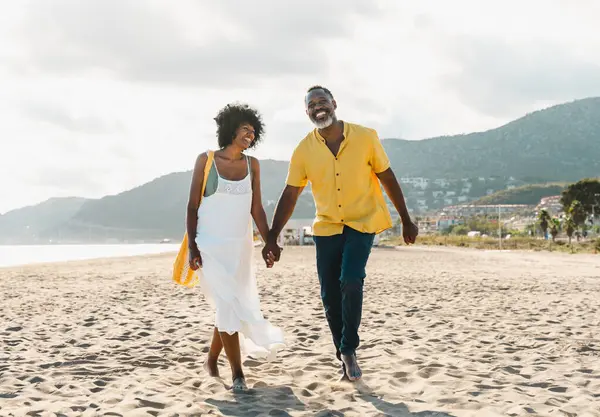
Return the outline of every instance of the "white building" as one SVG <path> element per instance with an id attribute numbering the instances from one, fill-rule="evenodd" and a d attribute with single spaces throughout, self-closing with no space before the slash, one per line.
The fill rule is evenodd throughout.
<path id="1" fill-rule="evenodd" d="M 418 177 L 404 177 L 400 179 L 401 184 L 409 184 L 416 188 L 426 189 L 429 185 L 429 180 L 428 178 Z"/>

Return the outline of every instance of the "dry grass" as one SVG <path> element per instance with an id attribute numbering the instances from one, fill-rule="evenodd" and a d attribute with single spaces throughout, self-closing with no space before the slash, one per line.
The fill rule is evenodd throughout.
<path id="1" fill-rule="evenodd" d="M 545 251 L 553 252 L 580 253 L 596 253 L 600 252 L 600 239 L 589 239 L 585 241 L 577 242 L 574 239 L 570 246 L 567 241 L 563 240 L 552 241 L 525 237 L 511 237 L 513 238 L 503 240 L 501 249 L 508 250 Z M 489 238 L 458 236 L 424 235 L 417 238 L 417 245 L 438 246 L 447 246 L 464 247 L 477 249 L 494 250 L 500 249 L 498 238 Z M 403 244 L 401 237 L 394 237 L 382 241 L 382 244 L 389 245 L 398 245 Z"/>

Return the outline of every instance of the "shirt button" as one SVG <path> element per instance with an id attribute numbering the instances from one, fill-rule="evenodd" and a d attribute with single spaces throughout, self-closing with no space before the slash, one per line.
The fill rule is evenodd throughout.
<path id="1" fill-rule="evenodd" d="M 339 176 L 339 173 L 336 173 L 336 176 Z"/>
<path id="2" fill-rule="evenodd" d="M 337 191 L 341 191 L 338 187 Z"/>
<path id="3" fill-rule="evenodd" d="M 337 206 L 340 208 L 343 206 L 339 205 Z"/>
<path id="4" fill-rule="evenodd" d="M 344 221 L 342 218 L 341 220 L 342 224 Z"/>

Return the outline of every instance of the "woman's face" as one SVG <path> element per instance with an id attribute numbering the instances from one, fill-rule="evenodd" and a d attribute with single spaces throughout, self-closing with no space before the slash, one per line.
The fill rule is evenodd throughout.
<path id="1" fill-rule="evenodd" d="M 252 125 L 244 123 L 237 129 L 235 137 L 233 143 L 237 146 L 244 150 L 249 148 L 252 144 L 255 138 L 255 131 Z"/>

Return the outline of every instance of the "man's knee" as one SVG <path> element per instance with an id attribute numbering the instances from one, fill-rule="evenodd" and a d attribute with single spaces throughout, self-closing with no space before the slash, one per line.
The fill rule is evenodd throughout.
<path id="1" fill-rule="evenodd" d="M 364 277 L 356 276 L 342 276 L 341 281 L 341 289 L 342 293 L 352 292 L 357 291 L 362 291 L 364 284 Z"/>

